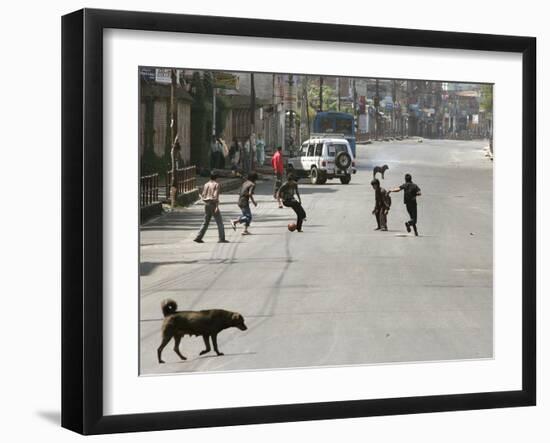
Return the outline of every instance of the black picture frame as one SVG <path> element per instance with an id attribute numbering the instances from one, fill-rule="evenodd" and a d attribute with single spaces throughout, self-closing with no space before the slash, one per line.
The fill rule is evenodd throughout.
<path id="1" fill-rule="evenodd" d="M 62 21 L 62 410 L 62 426 L 83 434 L 96 434 L 312 420 L 525 406 L 535 405 L 536 399 L 536 38 L 525 37 L 385 28 L 157 13 L 85 9 L 63 16 Z M 103 181 L 102 115 L 103 97 L 103 31 L 108 28 L 307 40 L 507 52 L 522 54 L 522 87 L 522 223 L 522 389 L 515 391 L 493 392 L 280 405 L 107 416 L 103 414 L 103 345 L 102 341 L 103 309 L 102 287 L 103 247 Z"/>

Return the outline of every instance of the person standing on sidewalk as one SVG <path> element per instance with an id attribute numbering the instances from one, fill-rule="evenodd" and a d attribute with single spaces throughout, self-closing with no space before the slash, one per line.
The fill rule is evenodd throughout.
<path id="1" fill-rule="evenodd" d="M 391 204 L 391 199 L 388 192 L 380 186 L 380 183 L 378 179 L 374 179 L 370 182 L 375 192 L 375 206 L 372 212 L 375 216 L 377 221 L 377 227 L 375 230 L 387 231 L 387 215 L 389 211 Z"/>
<path id="2" fill-rule="evenodd" d="M 210 168 L 211 170 L 215 169 L 219 167 L 219 151 L 220 147 L 217 138 L 213 136 L 211 137 L 210 150 Z"/>
<path id="3" fill-rule="evenodd" d="M 273 193 L 274 198 L 279 200 L 279 208 L 283 207 L 280 202 L 280 199 L 277 197 L 280 186 L 281 188 L 284 170 L 282 151 L 282 147 L 278 146 L 276 151 L 271 160 L 272 167 L 275 175 L 275 182 L 274 186 Z"/>
<path id="4" fill-rule="evenodd" d="M 258 136 L 256 143 L 257 163 L 261 168 L 264 164 L 265 160 L 265 140 L 264 142 L 261 132 Z"/>
<path id="5" fill-rule="evenodd" d="M 410 220 L 405 223 L 406 228 L 409 233 L 411 232 L 411 227 L 413 228 L 415 236 L 418 236 L 417 223 L 417 204 L 416 197 L 421 195 L 421 191 L 417 184 L 412 182 L 412 178 L 411 174 L 406 173 L 405 176 L 405 183 L 396 188 L 387 192 L 398 192 L 402 190 L 404 191 L 404 203 L 410 218 Z"/>
<path id="6" fill-rule="evenodd" d="M 242 151 L 242 169 L 243 173 L 247 175 L 250 171 L 251 151 L 250 137 L 245 140 L 245 142 Z"/>
<path id="7" fill-rule="evenodd" d="M 301 198 L 298 189 L 298 185 L 296 179 L 293 174 L 289 174 L 285 183 L 281 185 L 277 193 L 277 198 L 279 203 L 279 207 L 281 207 L 281 199 L 284 206 L 290 207 L 295 211 L 297 218 L 296 228 L 298 232 L 302 232 L 302 224 L 306 217 L 306 213 L 302 206 Z M 296 200 L 295 195 L 297 196 L 298 200 Z"/>
<path id="8" fill-rule="evenodd" d="M 205 210 L 204 221 L 194 241 L 198 243 L 203 243 L 203 238 L 208 228 L 212 215 L 216 222 L 218 230 L 219 239 L 218 243 L 229 243 L 225 238 L 225 233 L 221 214 L 219 208 L 220 185 L 217 181 L 218 177 L 216 173 L 212 172 L 210 175 L 210 180 L 205 184 L 201 195 Z"/>
<path id="9" fill-rule="evenodd" d="M 256 137 L 255 133 L 251 133 L 250 137 L 249 138 L 250 143 L 249 164 L 249 171 L 252 171 L 256 169 L 257 157 L 256 148 Z"/>
<path id="10" fill-rule="evenodd" d="M 236 230 L 236 224 L 244 223 L 245 227 L 241 235 L 247 235 L 252 234 L 247 230 L 252 220 L 252 215 L 250 207 L 250 200 L 256 208 L 257 204 L 254 198 L 254 194 L 256 183 L 258 176 L 254 171 L 253 173 L 249 174 L 246 181 L 241 186 L 239 194 L 238 206 L 241 210 L 242 214 L 240 218 L 230 221 L 233 230 Z"/>

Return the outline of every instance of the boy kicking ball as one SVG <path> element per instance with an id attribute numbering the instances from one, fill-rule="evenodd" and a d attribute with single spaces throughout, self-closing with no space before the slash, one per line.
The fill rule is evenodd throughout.
<path id="1" fill-rule="evenodd" d="M 287 207 L 291 207 L 295 212 L 297 216 L 297 221 L 294 228 L 299 232 L 302 232 L 302 224 L 306 217 L 306 213 L 302 206 L 301 198 L 298 189 L 298 185 L 296 179 L 293 174 L 289 174 L 286 181 L 279 189 L 277 193 L 277 199 L 280 206 L 282 199 L 282 204 Z M 289 224 L 288 229 L 292 232 L 294 227 Z M 297 200 L 295 197 L 296 194 Z"/>

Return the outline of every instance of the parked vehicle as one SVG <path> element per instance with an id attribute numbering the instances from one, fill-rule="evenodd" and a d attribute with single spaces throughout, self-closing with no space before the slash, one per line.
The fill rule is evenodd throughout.
<path id="1" fill-rule="evenodd" d="M 313 133 L 334 134 L 341 134 L 345 137 L 349 144 L 354 158 L 356 157 L 356 147 L 355 124 L 353 115 L 347 113 L 330 111 L 328 112 L 318 112 L 313 121 Z"/>
<path id="2" fill-rule="evenodd" d="M 298 176 L 309 177 L 312 184 L 323 184 L 330 179 L 339 178 L 342 184 L 349 184 L 351 180 L 351 175 L 356 173 L 355 159 L 348 141 L 346 140 L 345 136 L 336 134 L 315 134 L 302 144 L 301 148 L 297 155 L 289 158 L 287 162 L 287 171 L 295 173 Z"/>

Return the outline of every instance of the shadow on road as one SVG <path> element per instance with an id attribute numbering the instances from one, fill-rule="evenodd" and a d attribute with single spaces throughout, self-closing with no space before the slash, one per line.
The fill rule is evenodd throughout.
<path id="1" fill-rule="evenodd" d="M 237 356 L 250 355 L 256 355 L 259 353 L 255 352 L 243 352 L 241 353 L 226 353 L 225 352 L 223 356 L 214 355 L 216 354 L 210 355 L 206 355 L 200 356 L 194 360 L 198 360 L 207 359 L 221 357 Z"/>

